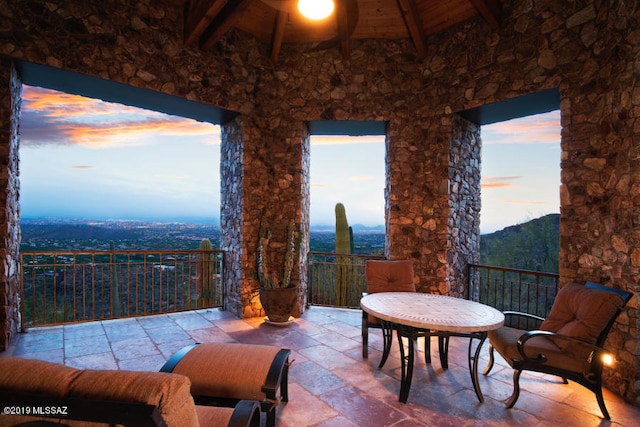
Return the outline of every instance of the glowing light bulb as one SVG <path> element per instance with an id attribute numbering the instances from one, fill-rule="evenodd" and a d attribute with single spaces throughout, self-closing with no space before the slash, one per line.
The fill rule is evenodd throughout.
<path id="1" fill-rule="evenodd" d="M 333 13 L 334 8 L 334 4 L 333 0 L 298 0 L 298 8 L 301 14 L 306 17 L 313 20 L 319 20 L 324 19 Z"/>
<path id="2" fill-rule="evenodd" d="M 602 360 L 604 365 L 608 366 L 612 366 L 614 362 L 614 359 L 612 355 L 608 353 L 604 354 L 603 353 Z"/>

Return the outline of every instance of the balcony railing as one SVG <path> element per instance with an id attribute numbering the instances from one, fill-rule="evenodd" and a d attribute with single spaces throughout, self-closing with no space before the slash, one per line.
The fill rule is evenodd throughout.
<path id="1" fill-rule="evenodd" d="M 366 259 L 384 259 L 384 257 L 355 255 L 337 255 L 333 253 L 310 252 L 308 256 L 309 263 L 308 302 L 313 305 L 354 308 L 359 308 L 361 295 L 366 289 L 364 267 Z"/>
<path id="2" fill-rule="evenodd" d="M 24 327 L 155 314 L 222 306 L 223 302 L 223 251 L 105 251 L 83 252 L 26 252 L 21 254 L 22 271 L 21 280 L 21 308 Z M 557 292 L 559 278 L 557 274 L 478 265 L 469 265 L 469 282 L 470 298 L 502 310 L 524 311 L 546 317 Z M 366 259 L 385 259 L 379 256 L 339 255 L 332 253 L 310 252 L 308 256 L 308 304 L 358 309 L 362 293 L 366 291 L 364 267 Z"/>
<path id="3" fill-rule="evenodd" d="M 469 285 L 470 299 L 492 306 L 502 311 L 516 311 L 530 313 L 544 318 L 548 315 L 558 290 L 559 280 L 559 274 L 471 264 L 469 268 Z M 537 326 L 533 323 L 508 324 L 508 326 L 523 328 L 532 328 Z"/>
<path id="4" fill-rule="evenodd" d="M 186 251 L 106 251 L 84 252 L 26 252 L 21 254 L 22 273 L 21 278 L 21 304 L 23 327 L 29 327 L 90 320 L 97 320 L 181 311 L 210 307 L 221 306 L 223 301 L 222 274 L 223 251 Z"/>

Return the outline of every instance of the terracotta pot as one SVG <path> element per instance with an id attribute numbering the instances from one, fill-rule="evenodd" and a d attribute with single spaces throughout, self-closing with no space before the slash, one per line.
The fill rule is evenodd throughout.
<path id="1" fill-rule="evenodd" d="M 298 287 L 294 285 L 291 285 L 285 288 L 268 288 L 260 287 L 259 295 L 262 306 L 270 322 L 288 322 L 294 310 L 298 300 Z"/>

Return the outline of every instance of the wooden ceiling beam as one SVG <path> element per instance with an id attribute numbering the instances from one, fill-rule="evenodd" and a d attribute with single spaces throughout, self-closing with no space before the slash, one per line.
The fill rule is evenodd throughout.
<path id="1" fill-rule="evenodd" d="M 469 0 L 472 5 L 473 5 L 483 18 L 494 31 L 500 28 L 500 6 L 498 0 Z"/>
<path id="2" fill-rule="evenodd" d="M 420 17 L 414 0 L 398 0 L 398 4 L 403 15 L 404 20 L 410 35 L 413 41 L 419 56 L 423 58 L 426 54 L 426 40 L 422 26 Z"/>
<path id="3" fill-rule="evenodd" d="M 211 34 L 207 38 L 203 45 L 203 50 L 208 50 L 212 48 L 214 44 L 218 41 L 225 35 L 227 31 L 233 27 L 242 14 L 254 0 L 239 0 L 232 2 L 223 1 L 228 4 L 216 15 L 216 22 Z"/>
<path id="4" fill-rule="evenodd" d="M 349 20 L 347 7 L 346 0 L 336 0 L 336 17 L 340 44 L 342 56 L 344 60 L 350 60 L 350 47 Z"/>
<path id="5" fill-rule="evenodd" d="M 275 27 L 272 39 L 271 50 L 271 62 L 276 63 L 278 58 L 284 36 L 284 32 L 287 18 L 289 11 L 288 6 L 290 5 L 287 3 L 284 7 L 277 12 Z"/>
<path id="6" fill-rule="evenodd" d="M 185 40 L 184 44 L 188 46 L 195 44 L 207 28 L 220 12 L 229 0 L 195 0 L 190 3 L 188 9 L 186 12 L 185 25 Z"/>

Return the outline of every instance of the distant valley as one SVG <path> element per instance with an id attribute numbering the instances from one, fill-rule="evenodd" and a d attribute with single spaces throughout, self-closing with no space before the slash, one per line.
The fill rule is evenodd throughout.
<path id="1" fill-rule="evenodd" d="M 210 223 L 190 224 L 178 222 L 154 222 L 113 220 L 97 221 L 82 219 L 57 219 L 40 218 L 36 219 L 25 219 L 21 222 L 22 236 L 21 251 L 84 251 L 109 250 L 112 241 L 116 250 L 169 249 L 183 250 L 197 249 L 202 239 L 208 238 L 214 247 L 219 247 L 220 233 L 218 226 Z M 559 232 L 559 214 L 552 214 L 481 236 L 481 264 L 539 271 L 558 272 Z M 364 255 L 383 255 L 385 242 L 384 225 L 372 227 L 353 225 L 355 254 Z M 311 226 L 310 239 L 311 252 L 335 252 L 335 236 L 333 225 Z"/>

